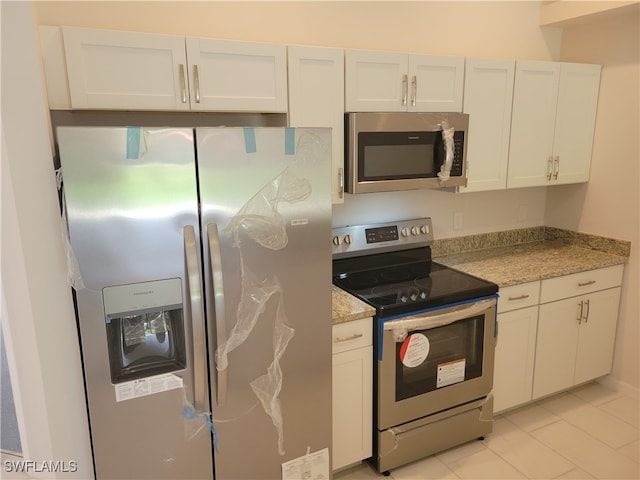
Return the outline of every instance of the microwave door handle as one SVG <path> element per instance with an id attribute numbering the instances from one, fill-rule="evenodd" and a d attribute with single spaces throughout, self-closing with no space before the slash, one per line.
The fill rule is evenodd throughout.
<path id="1" fill-rule="evenodd" d="M 218 228 L 217 224 L 212 223 L 207 225 L 207 232 L 209 252 L 209 257 L 211 277 L 211 290 L 213 301 L 213 309 L 212 316 L 215 317 L 215 330 L 217 341 L 216 349 L 211 349 L 212 358 L 216 355 L 219 350 L 227 341 L 227 335 L 225 313 L 225 305 L 220 244 Z M 219 370 L 216 366 L 217 378 L 216 387 L 217 391 L 216 400 L 218 405 L 221 406 L 225 404 L 227 395 L 228 375 L 228 371 L 227 367 Z"/>
<path id="2" fill-rule="evenodd" d="M 183 228 L 184 248 L 186 271 L 186 289 L 189 297 L 190 307 L 190 318 L 192 337 L 193 398 L 193 409 L 206 408 L 206 366 L 205 362 L 206 354 L 204 321 L 201 280 L 198 259 L 197 247 L 194 226 L 188 225 Z"/>
<path id="3" fill-rule="evenodd" d="M 384 330 L 400 331 L 417 330 L 425 330 L 447 325 L 451 324 L 457 321 L 483 313 L 488 309 L 496 305 L 496 299 L 492 297 L 468 304 L 449 312 L 439 314 L 432 311 L 412 316 L 402 318 L 384 323 Z"/>

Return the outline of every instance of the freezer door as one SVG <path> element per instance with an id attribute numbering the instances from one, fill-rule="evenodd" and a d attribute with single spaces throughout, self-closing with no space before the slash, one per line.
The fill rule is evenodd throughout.
<path id="1" fill-rule="evenodd" d="M 331 149 L 329 129 L 258 128 L 196 129 L 204 253 L 206 301 L 209 323 L 212 412 L 218 440 L 214 461 L 216 478 L 282 478 L 282 463 L 331 446 L 331 433 L 331 204 L 330 187 Z"/>
<path id="2" fill-rule="evenodd" d="M 57 132 L 71 245 L 70 257 L 78 260 L 74 278 L 96 474 L 97 478 L 120 479 L 207 479 L 213 476 L 211 434 L 202 417 L 186 418 L 182 409 L 191 405 L 208 411 L 208 388 L 203 387 L 206 381 L 205 345 L 200 278 L 200 249 L 195 157 L 192 129 L 60 127 Z"/>

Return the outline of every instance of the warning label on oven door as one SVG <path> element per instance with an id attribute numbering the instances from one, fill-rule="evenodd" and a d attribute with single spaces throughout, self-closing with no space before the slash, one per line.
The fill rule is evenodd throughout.
<path id="1" fill-rule="evenodd" d="M 415 333 L 407 337 L 403 342 L 400 349 L 400 359 L 405 366 L 411 368 L 421 365 L 427 357 L 429 352 L 430 346 L 429 341 L 425 335 L 419 333 Z"/>
<path id="2" fill-rule="evenodd" d="M 453 361 L 440 364 L 437 367 L 437 373 L 436 388 L 439 388 L 464 381 L 465 377 L 465 370 L 466 360 L 463 359 Z"/>

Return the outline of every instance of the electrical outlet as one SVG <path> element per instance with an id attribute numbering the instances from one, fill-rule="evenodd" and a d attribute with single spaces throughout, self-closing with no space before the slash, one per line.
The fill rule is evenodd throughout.
<path id="1" fill-rule="evenodd" d="M 463 228 L 463 223 L 464 217 L 462 212 L 455 212 L 453 218 L 453 229 L 456 230 L 462 230 Z"/>

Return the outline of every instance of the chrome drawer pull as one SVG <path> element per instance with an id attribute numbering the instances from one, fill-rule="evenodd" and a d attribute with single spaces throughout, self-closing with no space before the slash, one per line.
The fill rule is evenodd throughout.
<path id="1" fill-rule="evenodd" d="M 513 301 L 525 299 L 530 297 L 530 295 L 528 294 L 524 294 L 514 297 L 509 297 L 508 299 L 509 301 Z"/>
<path id="2" fill-rule="evenodd" d="M 589 281 L 578 283 L 578 286 L 581 287 L 595 284 L 596 282 L 596 280 L 589 280 Z"/>
<path id="3" fill-rule="evenodd" d="M 344 338 L 340 338 L 336 337 L 334 340 L 334 343 L 337 343 L 344 342 L 357 339 L 363 337 L 363 334 L 361 333 L 357 333 L 349 337 Z"/>

